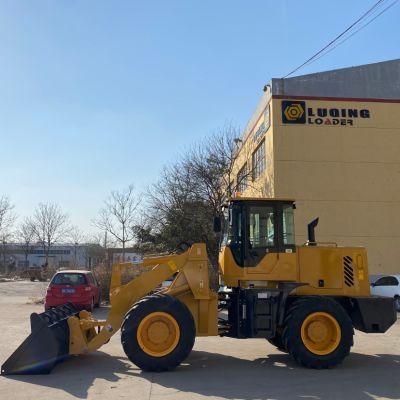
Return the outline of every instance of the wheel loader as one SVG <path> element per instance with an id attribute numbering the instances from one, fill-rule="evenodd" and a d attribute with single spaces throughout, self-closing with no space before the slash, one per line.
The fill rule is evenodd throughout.
<path id="1" fill-rule="evenodd" d="M 264 338 L 283 352 L 287 352 L 302 366 L 319 369 L 334 367 L 349 354 L 355 329 L 368 333 L 384 333 L 397 320 L 393 299 L 370 296 L 366 249 L 359 247 L 340 247 L 333 243 L 319 243 L 315 241 L 314 230 L 317 220 L 308 225 L 309 241 L 302 246 L 295 245 L 294 228 L 294 200 L 233 198 L 223 206 L 221 216 L 214 221 L 215 231 L 222 231 L 219 257 L 220 278 L 229 290 L 220 291 L 210 285 L 206 244 L 194 243 L 185 252 L 144 258 L 141 264 L 144 270 L 140 276 L 125 284 L 121 284 L 121 274 L 126 269 L 136 267 L 131 262 L 113 265 L 110 290 L 110 310 L 106 320 L 96 320 L 90 312 L 77 310 L 69 303 L 39 314 L 31 314 L 31 333 L 2 366 L 1 374 L 34 374 L 49 373 L 56 364 L 69 356 L 76 356 L 95 351 L 108 342 L 120 329 L 122 346 L 128 358 L 141 369 L 147 371 L 164 371 L 173 369 L 185 360 L 191 352 L 196 336 L 226 336 L 239 339 Z M 169 287 L 157 291 L 161 283 L 171 277 L 175 277 Z"/>

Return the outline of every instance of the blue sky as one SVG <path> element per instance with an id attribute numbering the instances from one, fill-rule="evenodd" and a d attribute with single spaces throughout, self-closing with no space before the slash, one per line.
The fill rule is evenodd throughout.
<path id="1" fill-rule="evenodd" d="M 139 191 L 156 180 L 163 165 L 173 162 L 186 147 L 228 123 L 244 128 L 261 95 L 263 86 L 273 77 L 281 77 L 322 47 L 370 7 L 376 1 L 265 1 L 152 0 L 146 1 L 56 0 L 0 0 L 0 142 L 1 148 L 0 165 L 1 193 L 10 196 L 20 217 L 31 214 L 38 202 L 50 201 L 58 203 L 70 215 L 72 222 L 87 231 L 92 231 L 91 222 L 110 191 L 134 183 Z M 299 74 L 398 58 L 400 45 L 399 3 L 386 13 L 335 50 L 303 70 Z"/>

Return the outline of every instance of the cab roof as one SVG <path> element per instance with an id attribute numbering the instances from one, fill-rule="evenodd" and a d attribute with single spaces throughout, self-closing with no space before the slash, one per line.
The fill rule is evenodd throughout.
<path id="1" fill-rule="evenodd" d="M 233 197 L 229 199 L 228 202 L 233 201 L 252 201 L 271 202 L 287 202 L 294 203 L 295 201 L 294 199 L 284 198 L 274 198 L 256 197 Z"/>

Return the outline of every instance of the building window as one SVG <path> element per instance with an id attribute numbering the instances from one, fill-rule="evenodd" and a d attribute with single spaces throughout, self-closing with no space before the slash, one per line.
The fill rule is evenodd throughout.
<path id="1" fill-rule="evenodd" d="M 237 175 L 237 185 L 238 191 L 242 193 L 243 192 L 247 189 L 247 178 L 248 180 L 247 171 L 247 163 L 244 164 L 244 165 L 239 171 Z"/>
<path id="2" fill-rule="evenodd" d="M 71 250 L 66 250 L 50 249 L 49 251 L 49 255 L 69 255 L 71 252 Z M 45 254 L 45 251 L 41 249 L 35 249 L 31 251 L 30 250 L 30 254 L 39 255 Z"/>
<path id="3" fill-rule="evenodd" d="M 266 166 L 265 147 L 265 140 L 263 140 L 254 152 L 252 156 L 253 176 L 253 180 L 259 178 L 264 171 Z"/>

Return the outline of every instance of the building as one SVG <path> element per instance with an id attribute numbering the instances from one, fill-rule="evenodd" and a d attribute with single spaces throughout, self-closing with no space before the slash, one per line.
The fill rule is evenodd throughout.
<path id="1" fill-rule="evenodd" d="M 400 272 L 400 218 L 398 210 L 400 205 L 400 59 L 384 62 L 282 79 L 273 79 L 265 88 L 264 93 L 240 140 L 231 185 L 245 196 L 292 198 L 296 199 L 296 239 L 299 245 L 307 241 L 307 223 L 316 217 L 321 218 L 316 230 L 317 240 L 321 242 L 334 242 L 340 245 L 354 245 L 365 246 L 368 250 L 370 272 L 376 274 Z"/>
<path id="2" fill-rule="evenodd" d="M 48 263 L 51 268 L 84 268 L 89 269 L 104 258 L 104 250 L 100 247 L 93 245 L 88 245 L 61 244 L 54 245 L 50 248 L 48 256 Z M 39 267 L 44 265 L 46 261 L 46 256 L 43 247 L 39 245 L 33 245 L 27 246 L 23 244 L 11 243 L 1 247 L 0 265 L 3 271 L 22 271 L 30 267 Z"/>
<path id="3" fill-rule="evenodd" d="M 49 251 L 48 258 L 48 264 L 50 268 L 80 268 L 89 269 L 105 261 L 110 268 L 115 263 L 122 262 L 123 258 L 127 262 L 137 263 L 142 261 L 143 257 L 132 248 L 126 248 L 124 253 L 123 248 L 109 248 L 106 250 L 99 245 L 93 244 L 58 244 L 52 246 Z M 42 267 L 46 262 L 46 255 L 42 246 L 35 244 L 29 246 L 19 243 L 9 243 L 4 245 L 0 245 L 0 273 L 14 272 L 20 272 L 32 267 Z"/>
<path id="4" fill-rule="evenodd" d="M 130 248 L 132 247 L 125 248 L 125 250 L 119 247 L 117 248 L 108 248 L 107 251 L 107 259 L 110 266 L 115 263 L 125 262 L 129 262 L 136 263 L 142 262 L 143 258 L 143 256 L 138 253 L 135 248 Z"/>

